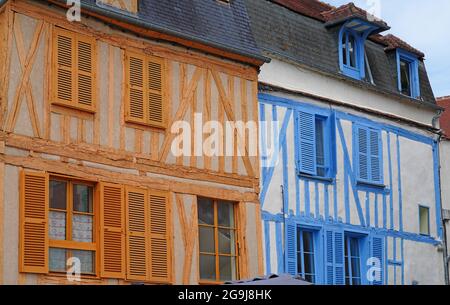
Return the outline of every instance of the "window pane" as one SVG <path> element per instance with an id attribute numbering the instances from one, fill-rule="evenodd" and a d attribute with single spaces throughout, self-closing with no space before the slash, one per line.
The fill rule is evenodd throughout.
<path id="1" fill-rule="evenodd" d="M 403 94 L 410 96 L 411 94 L 410 72 L 410 64 L 407 62 L 401 59 L 400 64 L 400 70 L 401 86 L 401 90 Z"/>
<path id="2" fill-rule="evenodd" d="M 203 198 L 199 198 L 198 201 L 198 216 L 199 224 L 203 224 L 214 225 L 214 212 L 213 201 L 209 199 Z"/>
<path id="3" fill-rule="evenodd" d="M 234 231 L 232 230 L 223 229 L 219 229 L 218 233 L 219 245 L 219 253 L 226 254 L 230 254 L 234 255 L 235 253 L 235 244 Z"/>
<path id="4" fill-rule="evenodd" d="M 356 52 L 355 45 L 356 47 L 355 39 L 353 35 L 349 35 L 348 38 L 348 48 L 350 64 L 351 67 L 356 68 Z"/>
<path id="5" fill-rule="evenodd" d="M 314 252 L 313 245 L 313 233 L 311 232 L 303 232 L 303 251 L 306 252 L 312 253 Z"/>
<path id="6" fill-rule="evenodd" d="M 73 210 L 77 212 L 92 213 L 93 211 L 93 191 L 92 187 L 85 185 L 78 184 L 74 184 L 73 189 Z"/>
<path id="7" fill-rule="evenodd" d="M 82 273 L 88 273 L 90 274 L 95 273 L 95 252 L 93 251 L 77 250 L 73 250 L 72 253 L 72 257 L 77 257 L 80 261 L 81 274 Z"/>
<path id="8" fill-rule="evenodd" d="M 420 224 L 420 234 L 428 235 L 430 234 L 429 229 L 429 209 L 425 207 L 421 207 L 419 208 Z"/>
<path id="9" fill-rule="evenodd" d="M 49 270 L 51 271 L 58 272 L 62 272 L 66 271 L 66 261 L 67 253 L 65 249 L 51 248 L 49 250 Z"/>
<path id="10" fill-rule="evenodd" d="M 230 257 L 220 256 L 219 259 L 220 279 L 222 281 L 227 281 L 236 279 L 236 268 L 235 259 L 234 257 Z"/>
<path id="11" fill-rule="evenodd" d="M 201 279 L 210 280 L 216 280 L 216 269 L 215 256 L 209 255 L 205 255 L 201 254 L 200 257 L 200 277 Z"/>
<path id="12" fill-rule="evenodd" d="M 359 243 L 358 239 L 354 238 L 350 238 L 350 248 L 351 256 L 354 257 L 359 257 Z"/>
<path id="13" fill-rule="evenodd" d="M 66 210 L 67 188 L 67 183 L 63 181 L 51 180 L 50 183 L 50 208 L 57 209 Z"/>
<path id="14" fill-rule="evenodd" d="M 214 228 L 200 226 L 199 229 L 199 246 L 200 252 L 213 253 L 215 253 L 215 245 L 214 232 Z"/>
<path id="15" fill-rule="evenodd" d="M 219 201 L 218 204 L 218 224 L 219 226 L 230 227 L 234 227 L 233 206 L 234 205 L 228 202 Z"/>
<path id="16" fill-rule="evenodd" d="M 311 283 L 315 283 L 315 276 L 312 274 L 307 274 L 306 273 L 305 278 L 306 281 Z"/>
<path id="17" fill-rule="evenodd" d="M 347 33 L 344 33 L 342 37 L 342 48 L 343 64 L 346 65 L 347 65 L 347 45 L 346 47 L 347 41 L 346 42 L 347 37 Z"/>
<path id="18" fill-rule="evenodd" d="M 93 216 L 85 215 L 80 215 L 74 214 L 72 220 L 72 240 L 82 242 L 93 242 Z"/>
<path id="19" fill-rule="evenodd" d="M 304 271 L 302 269 L 302 258 L 303 260 L 302 254 L 301 252 L 297 252 L 297 270 L 298 274 L 303 275 L 304 273 Z"/>
<path id="20" fill-rule="evenodd" d="M 49 214 L 49 238 L 52 240 L 65 240 L 66 238 L 66 213 L 62 212 L 50 211 Z"/>
<path id="21" fill-rule="evenodd" d="M 314 262 L 314 255 L 312 254 L 304 254 L 304 258 L 305 272 L 307 274 L 313 274 L 315 273 Z"/>
<path id="22" fill-rule="evenodd" d="M 353 258 L 351 259 L 352 277 L 360 277 L 360 259 L 358 258 Z"/>

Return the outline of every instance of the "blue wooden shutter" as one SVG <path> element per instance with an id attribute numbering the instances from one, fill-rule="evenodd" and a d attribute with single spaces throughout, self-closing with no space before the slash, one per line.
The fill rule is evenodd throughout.
<path id="1" fill-rule="evenodd" d="M 381 161 L 381 153 L 382 149 L 381 144 L 381 136 L 379 131 L 371 129 L 369 130 L 370 148 L 370 178 L 371 182 L 378 183 L 382 184 Z"/>
<path id="2" fill-rule="evenodd" d="M 345 283 L 344 246 L 344 234 L 342 231 L 338 231 L 329 229 L 325 231 L 325 246 L 326 276 L 326 285 L 344 285 Z"/>
<path id="3" fill-rule="evenodd" d="M 297 227 L 295 224 L 291 223 L 286 223 L 286 272 L 292 275 L 297 275 L 298 271 L 297 264 Z"/>
<path id="4" fill-rule="evenodd" d="M 369 164 L 368 157 L 369 153 L 368 148 L 368 132 L 367 128 L 361 126 L 357 126 L 356 134 L 357 138 L 357 157 L 358 179 L 365 181 L 369 181 Z"/>
<path id="5" fill-rule="evenodd" d="M 316 175 L 316 154 L 315 131 L 315 115 L 307 112 L 299 111 L 298 114 L 298 134 L 299 142 L 298 140 L 299 162 L 299 172 L 312 175 Z"/>
<path id="6" fill-rule="evenodd" d="M 371 257 L 375 257 L 376 258 L 380 261 L 381 265 L 381 270 L 380 279 L 379 281 L 375 281 L 374 280 L 373 285 L 383 285 L 384 279 L 384 270 L 385 266 L 384 253 L 384 238 L 380 236 L 374 236 L 372 237 L 371 248 Z"/>

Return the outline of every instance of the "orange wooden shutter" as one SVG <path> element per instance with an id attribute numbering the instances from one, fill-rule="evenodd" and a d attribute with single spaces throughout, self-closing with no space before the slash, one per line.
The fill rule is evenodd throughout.
<path id="1" fill-rule="evenodd" d="M 102 183 L 100 184 L 101 220 L 101 273 L 102 277 L 113 278 L 125 278 L 125 204 L 124 191 L 121 185 Z"/>
<path id="2" fill-rule="evenodd" d="M 163 78 L 162 74 L 163 66 L 163 59 L 155 57 L 150 57 L 147 63 L 148 89 L 148 123 L 159 126 L 164 127 L 164 118 L 163 95 Z"/>
<path id="3" fill-rule="evenodd" d="M 169 214 L 168 197 L 167 193 L 152 191 L 149 192 L 150 222 L 150 251 L 151 255 L 150 260 L 151 271 L 149 280 L 166 282 L 170 280 L 170 257 L 171 257 L 169 241 Z"/>
<path id="4" fill-rule="evenodd" d="M 75 69 L 74 62 L 75 44 L 74 33 L 57 28 L 54 29 L 55 37 L 54 35 L 55 65 L 56 70 L 55 73 L 55 83 L 56 95 L 55 97 L 57 101 L 65 103 L 71 103 L 74 99 L 74 91 L 75 87 L 74 80 Z"/>
<path id="5" fill-rule="evenodd" d="M 147 279 L 148 269 L 148 261 L 147 232 L 148 232 L 147 191 L 142 189 L 127 187 L 126 191 L 127 217 L 127 279 L 144 281 Z"/>
<path id="6" fill-rule="evenodd" d="M 21 189 L 20 194 L 20 243 L 19 260 L 20 272 L 41 273 L 48 273 L 48 180 L 48 176 L 44 173 L 22 172 L 20 177 L 21 181 L 20 185 Z"/>
<path id="7" fill-rule="evenodd" d="M 144 123 L 146 122 L 145 105 L 144 107 L 145 101 L 144 74 L 144 66 L 145 60 L 143 56 L 135 55 L 127 55 L 128 93 L 128 100 L 127 115 L 127 119 L 135 122 Z"/>
<path id="8" fill-rule="evenodd" d="M 78 106 L 90 109 L 93 105 L 95 88 L 94 85 L 94 65 L 95 67 L 94 59 L 96 54 L 95 49 L 95 40 L 84 36 L 78 35 L 76 43 L 77 45 L 77 80 L 76 78 L 77 86 L 77 98 Z"/>

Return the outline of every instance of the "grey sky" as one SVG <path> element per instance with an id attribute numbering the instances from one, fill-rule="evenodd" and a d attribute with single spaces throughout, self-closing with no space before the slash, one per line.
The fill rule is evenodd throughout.
<path id="1" fill-rule="evenodd" d="M 450 0 L 434 0 L 430 1 L 418 0 L 352 0 L 356 5 L 367 10 L 386 21 L 391 28 L 389 32 L 399 37 L 418 49 L 425 53 L 425 62 L 434 93 L 437 97 L 446 95 L 450 95 Z M 322 0 L 332 5 L 337 6 L 348 3 L 351 0 Z"/>

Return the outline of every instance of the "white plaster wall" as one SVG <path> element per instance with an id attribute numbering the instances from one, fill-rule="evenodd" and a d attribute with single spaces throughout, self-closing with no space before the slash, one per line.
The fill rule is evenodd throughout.
<path id="1" fill-rule="evenodd" d="M 437 250 L 437 247 L 432 245 L 408 241 L 404 240 L 405 277 L 405 285 L 411 285 L 413 280 L 417 281 L 421 285 L 444 285 L 443 263 L 442 252 Z"/>

